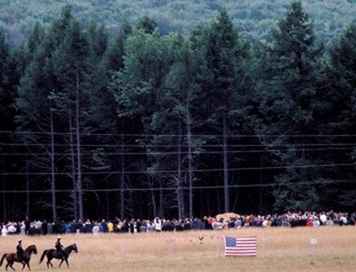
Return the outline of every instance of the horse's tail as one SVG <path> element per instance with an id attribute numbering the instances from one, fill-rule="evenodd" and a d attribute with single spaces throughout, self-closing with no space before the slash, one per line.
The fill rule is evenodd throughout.
<path id="1" fill-rule="evenodd" d="M 41 257 L 40 260 L 40 264 L 41 264 L 46 255 L 48 251 L 49 250 L 44 250 L 44 252 L 43 252 Z"/>
<path id="2" fill-rule="evenodd" d="M 0 268 L 2 266 L 3 262 L 7 256 L 7 254 L 4 254 L 1 259 L 0 262 Z"/>

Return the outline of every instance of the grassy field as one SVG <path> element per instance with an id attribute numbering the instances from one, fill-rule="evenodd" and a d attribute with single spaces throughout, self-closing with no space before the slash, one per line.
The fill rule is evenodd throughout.
<path id="1" fill-rule="evenodd" d="M 302 228 L 294 229 L 284 228 L 262 229 L 246 229 L 233 231 L 169 233 L 155 233 L 130 235 L 126 234 L 98 235 L 65 235 L 62 242 L 66 245 L 76 242 L 79 248 L 79 254 L 74 254 L 70 261 L 71 265 L 70 271 L 97 271 L 108 272 L 129 271 L 142 272 L 177 271 L 181 272 L 190 271 L 202 271 L 206 272 L 213 271 L 250 271 L 276 272 L 283 271 L 293 272 L 312 271 L 356 271 L 356 227 L 327 227 L 318 229 L 310 228 Z M 223 238 L 224 234 L 245 235 L 256 235 L 258 243 L 258 257 L 231 257 L 227 258 L 223 256 Z M 55 241 L 55 235 L 46 237 L 23 237 L 23 242 L 25 246 L 35 243 L 40 251 L 38 255 L 34 257 L 31 263 L 33 271 L 46 271 L 45 264 L 39 265 L 39 258 L 43 250 L 52 247 Z M 0 254 L 14 251 L 18 237 L 0 237 Z M 198 238 L 201 235 L 205 237 L 201 244 Z M 15 267 L 20 270 L 18 263 Z M 3 265 L 1 271 L 5 270 Z M 53 269 L 59 271 L 58 267 Z"/>

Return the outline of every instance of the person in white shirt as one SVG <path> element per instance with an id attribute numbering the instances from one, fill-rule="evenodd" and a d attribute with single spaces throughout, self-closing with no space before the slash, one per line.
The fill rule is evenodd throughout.
<path id="1" fill-rule="evenodd" d="M 322 225 L 326 225 L 327 221 L 327 217 L 325 213 L 322 213 L 320 216 L 320 221 Z"/>
<path id="2" fill-rule="evenodd" d="M 156 217 L 154 220 L 154 227 L 156 232 L 161 232 L 162 230 L 162 222 L 160 218 Z"/>
<path id="3" fill-rule="evenodd" d="M 16 228 L 14 224 L 10 224 L 7 229 L 9 234 L 15 234 L 16 232 Z"/>
<path id="4" fill-rule="evenodd" d="M 7 236 L 8 232 L 8 231 L 5 225 L 3 225 L 1 231 L 1 235 L 3 236 Z"/>
<path id="5" fill-rule="evenodd" d="M 345 215 L 343 215 L 340 217 L 340 221 L 343 225 L 347 225 L 348 221 Z"/>

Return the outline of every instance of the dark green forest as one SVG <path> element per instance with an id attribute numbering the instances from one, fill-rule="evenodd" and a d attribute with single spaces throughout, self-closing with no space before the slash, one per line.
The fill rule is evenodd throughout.
<path id="1" fill-rule="evenodd" d="M 244 213 L 268 213 L 289 210 L 311 210 L 330 209 L 348 211 L 356 207 L 355 155 L 356 121 L 356 24 L 351 23 L 354 6 L 350 1 L 311 1 L 307 3 L 276 1 L 263 2 L 265 8 L 258 8 L 260 1 L 213 1 L 157 1 L 134 1 L 121 10 L 129 17 L 119 16 L 123 1 L 77 1 L 75 5 L 62 7 L 62 0 L 50 5 L 48 1 L 37 1 L 20 10 L 20 1 L 2 1 L 0 43 L 0 183 L 1 219 L 20 219 L 27 215 L 33 218 L 62 219 L 132 217 L 146 218 L 156 216 L 175 218 L 212 215 L 225 211 Z M 96 5 L 111 6 L 94 13 Z M 136 7 L 135 12 L 128 14 L 129 7 Z M 143 4 L 148 12 L 138 11 Z M 324 5 L 329 13 L 317 8 Z M 237 12 L 247 11 L 245 18 Z M 249 15 L 258 11 L 261 17 Z"/>

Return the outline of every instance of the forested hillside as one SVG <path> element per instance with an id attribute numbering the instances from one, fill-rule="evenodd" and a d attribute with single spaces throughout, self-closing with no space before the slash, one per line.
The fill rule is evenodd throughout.
<path id="1" fill-rule="evenodd" d="M 226 1 L 225 7 L 211 17 L 217 8 L 216 1 L 196 1 L 185 9 L 192 16 L 186 22 L 181 15 L 165 19 L 167 24 L 162 24 L 163 15 L 181 10 L 168 1 L 154 1 L 145 8 L 152 17 L 141 17 L 133 23 L 114 19 L 111 9 L 96 9 L 94 4 L 104 6 L 108 1 L 76 1 L 74 7 L 67 6 L 58 13 L 61 3 L 51 8 L 44 4 L 56 1 L 36 1 L 20 8 L 20 1 L 7 1 L 7 27 L 21 23 L 29 29 L 29 36 L 16 46 L 12 45 L 4 31 L 0 31 L 0 212 L 4 221 L 29 215 L 33 218 L 68 219 L 127 217 L 188 217 L 210 215 L 225 211 L 270 213 L 275 211 L 317 209 L 352 210 L 356 205 L 356 173 L 355 169 L 356 143 L 356 24 L 350 24 L 353 4 L 346 2 L 327 9 L 331 12 L 323 14 L 325 2 L 310 1 L 304 6 L 298 1 L 286 6 L 278 1 L 268 1 L 265 8 L 251 8 L 260 1 Z M 236 22 L 237 2 L 249 13 L 257 11 L 281 15 L 265 21 L 266 27 L 257 26 L 264 20 L 249 21 L 250 27 L 243 29 Z M 130 20 L 143 14 L 144 1 L 131 1 L 134 13 L 126 15 Z M 324 46 L 315 29 L 330 39 L 329 46 Z M 185 35 L 175 32 L 166 33 L 167 27 L 185 30 Z M 333 21 L 319 19 L 334 13 Z M 32 26 L 28 19 L 46 22 Z M 193 18 L 209 21 L 196 27 L 199 21 Z M 189 28 L 177 27 L 184 22 Z M 128 6 L 118 10 L 127 13 Z M 245 27 L 251 17 L 245 16 Z M 28 14 L 21 22 L 21 14 Z"/>
<path id="2" fill-rule="evenodd" d="M 209 21 L 217 12 L 222 7 L 227 9 L 234 23 L 242 33 L 258 40 L 265 38 L 277 21 L 285 12 L 290 0 L 196 0 L 133 0 L 129 1 L 123 0 L 59 0 L 55 1 L 43 0 L 0 0 L 0 25 L 10 33 L 13 41 L 23 40 L 23 34 L 29 33 L 37 21 L 49 25 L 53 19 L 57 17 L 61 9 L 67 4 L 71 4 L 76 18 L 83 22 L 88 23 L 94 21 L 109 28 L 117 28 L 122 22 L 127 21 L 133 23 L 139 18 L 147 15 L 157 22 L 162 32 L 166 33 L 172 31 L 188 34 L 198 24 Z M 356 5 L 353 0 L 306 0 L 302 2 L 313 19 L 317 35 L 328 41 L 337 34 L 355 19 Z"/>

